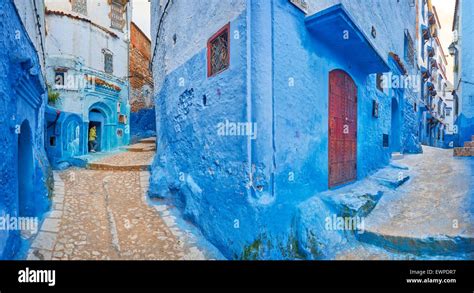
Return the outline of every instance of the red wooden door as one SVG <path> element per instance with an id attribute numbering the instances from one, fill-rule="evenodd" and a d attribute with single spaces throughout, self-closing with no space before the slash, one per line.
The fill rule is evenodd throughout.
<path id="1" fill-rule="evenodd" d="M 335 70 L 330 72 L 329 81 L 329 188 L 333 187 L 355 180 L 357 175 L 357 88 L 353 80 L 348 74 L 341 70 Z"/>

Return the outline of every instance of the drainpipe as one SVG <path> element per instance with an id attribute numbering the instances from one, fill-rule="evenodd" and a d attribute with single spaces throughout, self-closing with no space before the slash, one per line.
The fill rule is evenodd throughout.
<path id="1" fill-rule="evenodd" d="M 252 185 L 250 188 L 251 195 L 250 202 L 260 205 L 271 204 L 274 200 L 274 189 L 275 153 L 274 130 L 273 71 L 273 46 L 272 1 L 250 1 L 248 8 L 250 11 L 250 19 L 249 24 L 251 32 L 248 42 L 248 48 L 250 55 L 247 59 L 250 63 L 247 84 L 250 89 L 247 99 L 250 97 L 248 119 L 252 122 L 257 123 L 256 128 L 257 139 L 253 139 L 249 138 L 251 147 L 250 154 L 251 181 Z"/>
<path id="2" fill-rule="evenodd" d="M 246 77 L 246 117 L 248 125 L 251 125 L 252 121 L 252 85 L 251 81 L 252 65 L 252 52 L 251 48 L 252 30 L 252 19 L 251 6 L 252 0 L 247 0 L 246 8 L 246 21 L 247 25 L 246 34 L 247 35 L 246 46 L 247 61 L 246 64 L 247 68 Z M 247 195 L 248 198 L 252 198 L 252 194 L 251 190 L 252 186 L 252 142 L 250 137 L 247 137 L 247 174 L 248 178 Z"/>

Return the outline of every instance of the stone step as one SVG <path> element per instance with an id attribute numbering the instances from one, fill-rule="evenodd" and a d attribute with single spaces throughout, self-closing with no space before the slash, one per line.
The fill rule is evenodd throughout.
<path id="1" fill-rule="evenodd" d="M 147 143 L 139 143 L 126 147 L 125 149 L 132 152 L 151 152 L 156 151 L 156 146 L 155 144 Z"/>
<path id="2" fill-rule="evenodd" d="M 426 235 L 422 237 L 409 237 L 402 235 L 395 235 L 383 234 L 373 231 L 369 231 L 365 230 L 363 233 L 355 234 L 358 240 L 367 243 L 381 247 L 390 251 L 410 253 L 417 255 L 455 255 L 459 253 L 470 253 L 474 252 L 474 237 L 463 235 L 452 236 L 440 235 Z"/>
<path id="3" fill-rule="evenodd" d="M 466 141 L 464 144 L 464 147 L 474 147 L 474 141 L 468 141 L 470 142 Z"/>
<path id="4" fill-rule="evenodd" d="M 403 159 L 404 155 L 399 152 L 395 152 L 391 154 L 392 161 L 393 160 L 399 160 Z"/>
<path id="5" fill-rule="evenodd" d="M 454 156 L 459 157 L 473 157 L 474 155 L 474 147 L 456 147 L 458 148 L 454 148 Z"/>
<path id="6" fill-rule="evenodd" d="M 156 144 L 156 137 L 148 137 L 150 138 L 146 138 L 139 141 L 139 143 L 145 143 L 152 144 Z"/>
<path id="7" fill-rule="evenodd" d="M 90 163 L 87 165 L 87 169 L 93 170 L 114 171 L 149 171 L 152 165 L 148 164 L 144 164 L 124 165 L 114 165 L 103 163 Z"/>
<path id="8" fill-rule="evenodd" d="M 471 141 L 474 141 L 474 135 L 471 136 Z"/>

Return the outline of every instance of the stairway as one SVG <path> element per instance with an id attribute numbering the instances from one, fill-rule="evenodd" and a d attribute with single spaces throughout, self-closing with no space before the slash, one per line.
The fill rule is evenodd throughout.
<path id="1" fill-rule="evenodd" d="M 86 168 L 91 170 L 114 171 L 146 171 L 150 170 L 153 158 L 156 151 L 156 137 L 150 137 L 152 138 L 142 139 L 137 143 L 123 148 L 125 151 L 90 162 L 88 162 Z"/>
<path id="2" fill-rule="evenodd" d="M 471 138 L 471 141 L 468 141 L 464 143 L 464 147 L 458 147 L 454 148 L 454 156 L 457 157 L 474 157 L 474 134 Z"/>

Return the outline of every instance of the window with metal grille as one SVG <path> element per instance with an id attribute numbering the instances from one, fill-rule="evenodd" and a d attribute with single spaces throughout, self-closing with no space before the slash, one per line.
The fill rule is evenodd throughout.
<path id="1" fill-rule="evenodd" d="M 230 25 L 228 24 L 225 26 L 210 38 L 207 45 L 208 69 L 208 77 L 214 76 L 227 69 L 230 65 Z"/>
<path id="2" fill-rule="evenodd" d="M 111 27 L 115 29 L 122 30 L 124 26 L 125 22 L 124 17 L 124 5 L 122 1 L 123 0 L 111 0 L 111 11 L 110 15 L 111 21 Z"/>
<path id="3" fill-rule="evenodd" d="M 404 51 L 404 56 L 406 61 L 413 66 L 414 64 L 415 53 L 413 40 L 410 35 L 407 29 L 406 31 L 405 29 Z"/>
<path id="4" fill-rule="evenodd" d="M 87 15 L 87 0 L 71 0 L 72 11 L 83 15 Z"/>
<path id="5" fill-rule="evenodd" d="M 113 54 L 110 52 L 104 51 L 104 70 L 105 72 L 110 74 L 113 73 Z"/>

